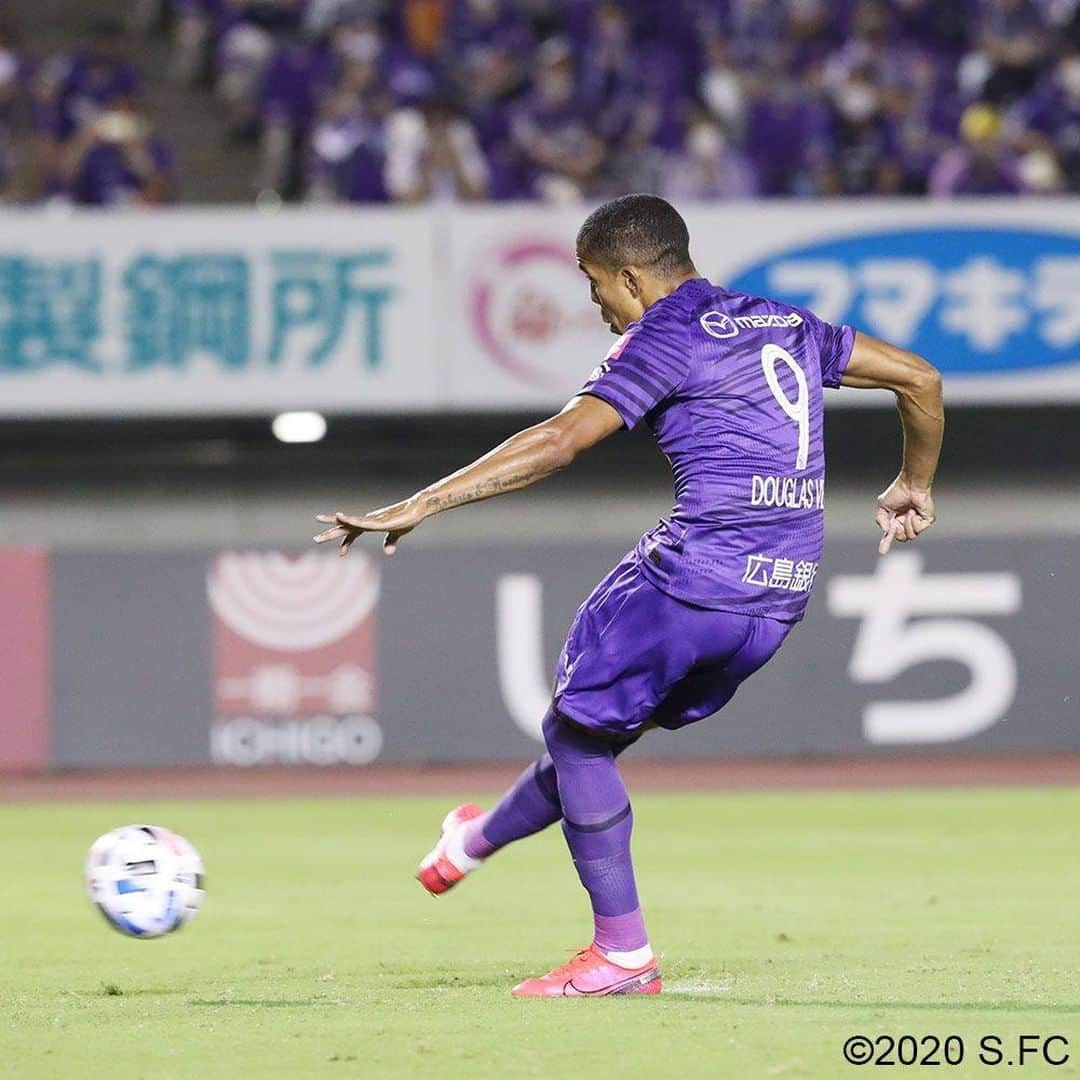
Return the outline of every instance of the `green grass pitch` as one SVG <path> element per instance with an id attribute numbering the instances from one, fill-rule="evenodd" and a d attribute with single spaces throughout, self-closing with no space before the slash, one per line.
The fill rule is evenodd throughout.
<path id="1" fill-rule="evenodd" d="M 587 907 L 557 829 L 507 850 L 447 898 L 430 899 L 410 877 L 451 800 L 430 798 L 9 806 L 0 811 L 0 1074 L 23 1078 L 456 1077 L 842 1077 L 859 1071 L 841 1059 L 841 1044 L 850 1034 L 962 1035 L 968 1042 L 963 1066 L 883 1071 L 959 1075 L 1077 1075 L 1080 1070 L 1080 869 L 1077 856 L 1080 789 L 1017 789 L 992 791 L 643 795 L 636 798 L 635 856 L 653 942 L 663 957 L 666 990 L 660 998 L 519 1002 L 507 992 L 520 978 L 543 971 L 589 940 Z M 193 925 L 170 938 L 146 942 L 125 939 L 108 928 L 82 894 L 81 867 L 86 848 L 99 833 L 135 819 L 165 824 L 190 837 L 207 861 L 209 893 Z M 993 1033 L 1008 1042 L 1021 1033 L 1067 1036 L 1073 1059 L 1065 1066 L 995 1070 L 976 1061 L 977 1037 Z"/>

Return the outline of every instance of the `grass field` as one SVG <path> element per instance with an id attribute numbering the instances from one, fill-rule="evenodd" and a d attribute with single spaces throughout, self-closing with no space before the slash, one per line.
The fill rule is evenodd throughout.
<path id="1" fill-rule="evenodd" d="M 964 1066 L 936 1069 L 950 1076 L 994 1074 L 977 1060 L 979 1036 L 999 1035 L 1007 1054 L 1019 1034 L 1065 1035 L 1073 1060 L 1057 1069 L 1030 1060 L 1020 1075 L 1080 1074 L 1080 868 L 1077 857 L 1080 789 L 981 791 L 639 796 L 635 850 L 653 940 L 663 957 L 666 989 L 660 998 L 520 1002 L 507 994 L 514 981 L 542 971 L 588 940 L 587 907 L 557 829 L 501 854 L 451 896 L 432 901 L 410 877 L 448 801 L 412 798 L 302 801 L 6 806 L 0 812 L 3 869 L 0 875 L 0 1074 L 26 1078 L 463 1076 L 472 1077 L 841 1077 L 859 1070 L 843 1063 L 840 1047 L 849 1034 L 961 1035 L 968 1041 Z M 193 925 L 172 938 L 142 943 L 110 931 L 81 893 L 84 850 L 100 831 L 133 820 L 157 821 L 185 833 L 204 853 L 210 885 L 205 908 Z"/>

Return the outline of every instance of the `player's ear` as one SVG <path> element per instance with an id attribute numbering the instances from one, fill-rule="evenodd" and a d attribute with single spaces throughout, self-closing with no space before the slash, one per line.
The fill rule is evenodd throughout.
<path id="1" fill-rule="evenodd" d="M 631 296 L 636 299 L 640 296 L 641 288 L 640 278 L 638 272 L 633 266 L 622 268 L 619 273 L 620 282 Z"/>

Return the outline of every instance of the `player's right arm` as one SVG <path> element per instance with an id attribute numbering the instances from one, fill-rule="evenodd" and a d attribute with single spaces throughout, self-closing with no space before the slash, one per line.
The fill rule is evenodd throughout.
<path id="1" fill-rule="evenodd" d="M 883 533 L 878 549 L 885 554 L 894 539 L 900 542 L 913 540 L 935 522 L 935 511 L 931 492 L 940 454 L 944 427 L 941 373 L 918 355 L 861 332 L 856 332 L 851 355 L 841 378 L 841 385 L 859 388 L 881 388 L 895 392 L 903 430 L 903 456 L 900 472 L 893 482 L 877 499 L 876 519 Z"/>
<path id="2" fill-rule="evenodd" d="M 612 405 L 596 396 L 585 394 L 574 397 L 559 414 L 521 431 L 469 465 L 397 503 L 361 515 L 319 514 L 317 520 L 331 527 L 314 537 L 315 543 L 340 542 L 340 555 L 345 555 L 356 538 L 366 532 L 385 532 L 384 551 L 393 555 L 399 539 L 434 514 L 527 487 L 570 465 L 576 456 L 620 429 L 625 420 Z"/>

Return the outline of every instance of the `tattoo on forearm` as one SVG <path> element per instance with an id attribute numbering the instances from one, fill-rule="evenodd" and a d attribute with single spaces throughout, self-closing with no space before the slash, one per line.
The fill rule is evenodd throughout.
<path id="1" fill-rule="evenodd" d="M 539 478 L 541 474 L 535 471 L 529 471 L 506 477 L 490 479 L 459 493 L 443 495 L 429 494 L 425 500 L 425 506 L 429 511 L 436 512 L 493 496 L 522 487 Z"/>

